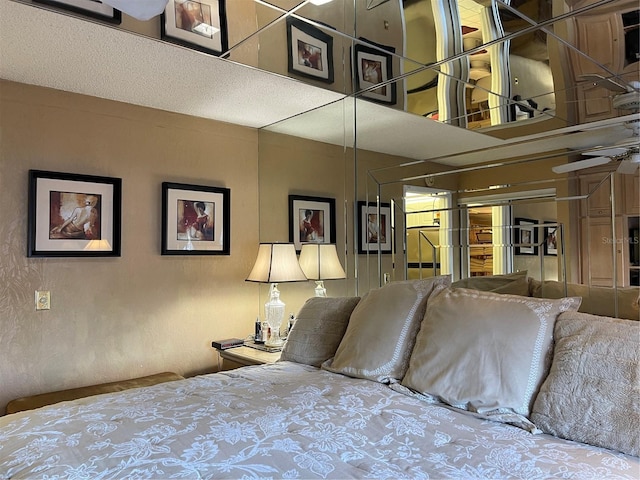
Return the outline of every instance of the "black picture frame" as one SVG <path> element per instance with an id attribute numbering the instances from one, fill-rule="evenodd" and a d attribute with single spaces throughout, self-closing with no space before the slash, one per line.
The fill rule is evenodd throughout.
<path id="1" fill-rule="evenodd" d="M 376 253 L 380 251 L 382 253 L 392 253 L 391 207 L 389 203 L 380 203 L 380 212 L 381 218 L 379 223 L 377 219 L 378 211 L 378 204 L 374 202 L 357 201 L 358 223 L 358 254 L 364 254 L 371 252 Z"/>
<path id="2" fill-rule="evenodd" d="M 226 15 L 226 0 L 188 0 L 180 3 L 173 0 L 169 0 L 165 9 L 161 16 L 161 38 L 166 41 L 187 47 L 191 49 L 218 56 L 225 54 L 228 50 L 228 31 Z"/>
<path id="3" fill-rule="evenodd" d="M 230 255 L 230 189 L 226 188 L 167 182 L 162 182 L 162 232 L 161 255 Z"/>
<path id="4" fill-rule="evenodd" d="M 288 73 L 314 79 L 326 83 L 334 83 L 333 37 L 319 29 L 297 18 L 286 17 L 288 59 Z"/>
<path id="5" fill-rule="evenodd" d="M 101 20 L 110 23 L 117 24 L 121 24 L 121 12 L 118 10 L 97 0 L 33 0 L 37 3 L 45 4 L 54 7 Z"/>
<path id="6" fill-rule="evenodd" d="M 297 195 L 289 195 L 288 199 L 289 207 L 289 222 L 290 226 L 289 237 L 289 242 L 294 244 L 297 252 L 301 251 L 302 245 L 309 243 L 332 244 L 336 244 L 336 210 L 334 198 Z M 308 212 L 311 212 L 310 217 Z"/>
<path id="7" fill-rule="evenodd" d="M 544 256 L 558 256 L 558 237 L 557 239 L 558 227 L 556 226 L 548 226 L 544 228 Z"/>
<path id="8" fill-rule="evenodd" d="M 29 170 L 28 201 L 28 257 L 119 257 L 121 253 L 121 203 L 122 179 L 116 178 L 37 170 Z"/>
<path id="9" fill-rule="evenodd" d="M 353 48 L 353 54 L 352 63 L 354 70 L 355 88 L 355 92 L 359 92 L 370 88 L 380 83 L 386 82 L 393 79 L 393 59 L 392 55 L 395 51 L 394 47 L 376 43 L 361 37 L 358 40 L 365 43 L 356 43 Z M 365 91 L 359 96 L 384 104 L 395 104 L 397 100 L 396 82 L 392 82 L 375 89 Z"/>
<path id="10" fill-rule="evenodd" d="M 533 219 L 523 218 L 518 217 L 514 219 L 515 223 L 514 233 L 515 255 L 538 255 L 538 236 L 537 227 L 538 221 Z"/>

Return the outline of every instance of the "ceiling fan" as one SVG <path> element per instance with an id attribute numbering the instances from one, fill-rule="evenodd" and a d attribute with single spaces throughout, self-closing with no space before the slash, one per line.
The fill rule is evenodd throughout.
<path id="1" fill-rule="evenodd" d="M 556 173 L 565 173 L 584 169 L 613 162 L 619 162 L 617 172 L 624 174 L 634 174 L 640 165 L 640 118 L 636 118 L 625 123 L 625 126 L 631 130 L 631 136 L 610 146 L 599 147 L 581 154 L 592 158 L 588 158 L 553 167 L 551 169 Z M 627 85 L 621 84 L 611 79 L 594 74 L 582 76 L 583 79 L 617 93 L 613 98 L 613 107 L 622 110 L 631 110 L 636 115 L 640 110 L 640 82 L 634 81 Z"/>

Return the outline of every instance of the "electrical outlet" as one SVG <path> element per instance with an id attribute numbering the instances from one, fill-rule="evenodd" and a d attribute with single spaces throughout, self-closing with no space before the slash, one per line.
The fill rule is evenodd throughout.
<path id="1" fill-rule="evenodd" d="M 50 310 L 50 291 L 35 291 L 35 300 L 36 310 Z"/>

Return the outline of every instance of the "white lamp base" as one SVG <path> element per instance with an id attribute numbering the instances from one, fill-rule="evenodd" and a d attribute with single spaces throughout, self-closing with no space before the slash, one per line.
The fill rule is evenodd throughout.
<path id="1" fill-rule="evenodd" d="M 265 343 L 266 348 L 267 347 L 279 347 L 283 346 L 284 342 L 280 336 L 279 332 L 272 327 L 271 329 L 271 333 L 268 339 Z M 275 331 L 276 333 L 273 332 Z"/>
<path id="2" fill-rule="evenodd" d="M 326 289 L 322 280 L 318 280 L 314 282 L 316 283 L 315 294 L 316 297 L 327 297 L 326 290 Z"/>
<path id="3" fill-rule="evenodd" d="M 265 343 L 265 346 L 270 347 L 280 347 L 285 343 L 280 336 L 280 327 L 284 317 L 285 305 L 279 298 L 280 293 L 277 287 L 277 283 L 272 283 L 270 289 L 270 300 L 265 305 L 265 314 L 266 320 L 270 327 L 270 333 L 269 337 Z"/>

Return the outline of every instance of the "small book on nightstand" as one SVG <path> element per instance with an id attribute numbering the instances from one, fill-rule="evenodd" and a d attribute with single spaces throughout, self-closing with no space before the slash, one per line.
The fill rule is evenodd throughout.
<path id="1" fill-rule="evenodd" d="M 262 343 L 263 344 L 256 343 L 252 341 L 247 341 L 244 345 L 255 349 L 271 353 L 275 352 L 279 352 L 282 351 L 282 347 L 269 347 Z"/>
<path id="2" fill-rule="evenodd" d="M 244 340 L 236 338 L 231 338 L 229 339 L 221 340 L 212 342 L 212 347 L 219 350 L 223 350 L 244 345 Z"/>

